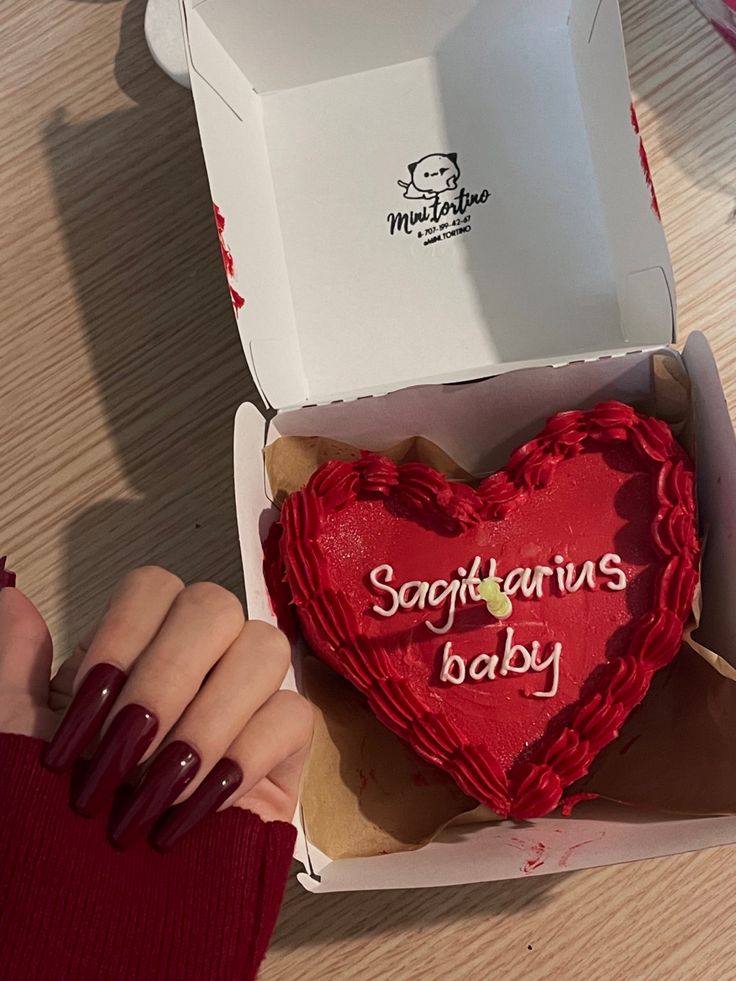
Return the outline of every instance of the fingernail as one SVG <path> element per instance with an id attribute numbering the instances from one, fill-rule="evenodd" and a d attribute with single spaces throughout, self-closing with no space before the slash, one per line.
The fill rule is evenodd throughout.
<path id="1" fill-rule="evenodd" d="M 111 822 L 110 837 L 113 844 L 121 850 L 128 847 L 141 837 L 182 792 L 198 771 L 201 761 L 199 754 L 189 745 L 182 741 L 174 741 L 164 747 L 152 762 L 132 796 L 120 814 L 115 816 Z"/>
<path id="2" fill-rule="evenodd" d="M 56 772 L 62 772 L 68 769 L 92 739 L 100 730 L 127 678 L 124 672 L 111 664 L 101 663 L 90 669 L 70 705 L 42 759 L 44 766 Z"/>
<path id="3" fill-rule="evenodd" d="M 166 813 L 157 824 L 151 836 L 151 842 L 158 851 L 167 852 L 199 822 L 209 814 L 215 812 L 232 794 L 242 782 L 243 772 L 238 764 L 227 758 L 222 758 L 189 798 Z"/>
<path id="4" fill-rule="evenodd" d="M 83 816 L 91 817 L 98 813 L 107 804 L 112 802 L 115 792 L 124 778 L 140 760 L 154 739 L 158 728 L 158 718 L 142 706 L 135 704 L 128 704 L 115 715 L 90 763 L 83 781 L 72 802 L 74 809 Z"/>

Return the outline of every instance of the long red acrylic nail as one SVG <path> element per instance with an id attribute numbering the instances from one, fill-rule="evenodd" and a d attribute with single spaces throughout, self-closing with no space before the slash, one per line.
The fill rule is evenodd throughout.
<path id="1" fill-rule="evenodd" d="M 115 715 L 91 761 L 83 781 L 73 799 L 73 808 L 83 816 L 91 817 L 98 813 L 113 800 L 114 795 L 124 778 L 141 759 L 155 738 L 159 723 L 157 717 L 144 707 L 136 704 L 127 704 Z"/>
<path id="2" fill-rule="evenodd" d="M 101 663 L 94 666 L 86 675 L 42 759 L 44 766 L 58 773 L 68 770 L 94 737 L 98 735 L 115 701 L 127 679 L 126 674 L 116 666 L 106 663 Z"/>
<path id="3" fill-rule="evenodd" d="M 165 746 L 153 759 L 141 782 L 120 814 L 114 816 L 110 826 L 110 840 L 119 849 L 127 848 L 148 831 L 153 823 L 177 798 L 197 773 L 201 762 L 199 754 L 188 744 L 182 741 L 175 741 Z"/>
<path id="4" fill-rule="evenodd" d="M 151 836 L 151 842 L 160 852 L 167 852 L 197 824 L 208 815 L 215 812 L 233 793 L 242 782 L 243 772 L 238 764 L 227 758 L 222 758 L 188 799 L 167 812 L 157 824 Z"/>

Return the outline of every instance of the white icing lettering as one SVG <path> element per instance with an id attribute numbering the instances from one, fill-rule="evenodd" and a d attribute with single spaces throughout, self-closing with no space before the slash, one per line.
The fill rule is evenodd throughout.
<path id="1" fill-rule="evenodd" d="M 565 582 L 565 570 L 563 567 L 564 559 L 562 555 L 556 554 L 553 558 L 556 567 L 554 571 L 555 573 L 558 589 L 561 594 L 566 593 Z"/>
<path id="2" fill-rule="evenodd" d="M 534 571 L 533 587 L 530 595 L 534 595 L 538 598 L 543 598 L 544 579 L 553 575 L 553 569 L 547 566 L 537 566 Z"/>
<path id="3" fill-rule="evenodd" d="M 536 593 L 536 569 L 526 568 L 523 573 L 521 581 L 521 590 L 523 597 L 530 598 Z"/>
<path id="4" fill-rule="evenodd" d="M 481 560 L 481 556 L 475 556 L 472 563 L 469 571 L 463 581 L 458 599 L 462 606 L 468 601 L 467 596 L 473 602 L 478 602 L 482 599 L 477 592 L 477 588 L 481 581 L 480 573 Z M 495 559 L 490 561 L 493 563 L 495 572 Z"/>
<path id="5" fill-rule="evenodd" d="M 425 610 L 425 604 L 429 587 L 429 583 L 421 581 L 411 581 L 402 585 L 398 594 L 399 606 L 404 609 L 410 609 L 416 606 L 421 610 Z"/>
<path id="6" fill-rule="evenodd" d="M 506 639 L 500 672 L 504 676 L 511 672 L 520 674 L 529 671 L 531 664 L 531 655 L 528 649 L 522 645 L 513 643 L 514 630 L 511 626 L 506 629 Z M 521 664 L 514 662 L 519 655 L 522 659 Z"/>
<path id="7" fill-rule="evenodd" d="M 469 667 L 469 674 L 472 679 L 477 680 L 482 680 L 486 678 L 494 681 L 496 668 L 498 664 L 498 655 L 479 654 L 471 663 Z"/>
<path id="8" fill-rule="evenodd" d="M 585 561 L 578 573 L 574 564 L 569 562 L 567 565 L 567 572 L 566 587 L 567 591 L 572 593 L 576 592 L 586 583 L 590 589 L 595 589 L 596 583 L 596 575 L 595 577 L 596 564 L 591 561 Z"/>
<path id="9" fill-rule="evenodd" d="M 506 598 L 510 616 L 514 613 L 509 598 L 519 593 L 526 599 L 543 599 L 545 594 L 545 584 L 550 580 L 549 593 L 553 594 L 554 583 L 560 595 L 577 592 L 582 588 L 618 591 L 625 589 L 628 584 L 627 576 L 621 568 L 621 557 L 615 553 L 605 553 L 598 561 L 588 560 L 579 565 L 565 560 L 560 553 L 551 557 L 555 567 L 540 564 L 532 567 L 515 567 L 503 577 L 497 572 L 497 560 L 493 556 L 487 560 L 488 576 L 481 579 L 482 556 L 476 555 L 468 567 L 461 565 L 457 567 L 456 575 L 448 580 L 440 579 L 430 582 L 422 580 L 409 580 L 395 587 L 391 585 L 395 575 L 393 566 L 387 563 L 376 566 L 369 574 L 370 585 L 378 592 L 386 595 L 388 605 L 374 604 L 371 609 L 379 616 L 389 618 L 401 610 L 445 609 L 444 615 L 438 624 L 424 621 L 430 632 L 441 635 L 448 633 L 455 625 L 457 610 L 471 604 L 485 602 L 478 589 L 489 580 L 496 583 Z M 489 607 L 489 615 L 501 620 L 508 617 L 498 615 L 493 607 Z"/>
<path id="10" fill-rule="evenodd" d="M 430 607 L 435 607 L 444 601 L 447 594 L 448 582 L 445 580 L 441 579 L 435 581 L 430 584 L 428 596 L 428 603 Z M 441 591 L 438 596 L 437 590 Z"/>
<path id="11" fill-rule="evenodd" d="M 610 581 L 604 585 L 610 590 L 617 591 L 625 589 L 627 585 L 627 579 L 625 573 L 621 569 L 616 567 L 621 565 L 621 557 L 614 553 L 607 553 L 601 559 L 599 563 L 599 570 L 604 575 L 615 577 L 615 581 Z"/>
<path id="12" fill-rule="evenodd" d="M 538 646 L 533 653 L 532 670 L 540 672 L 544 671 L 552 666 L 552 683 L 549 691 L 542 691 L 533 693 L 535 697 L 542 698 L 552 697 L 557 694 L 559 682 L 560 666 L 560 662 L 562 651 L 562 644 L 554 641 L 551 653 L 545 662 L 538 659 Z"/>
<path id="13" fill-rule="evenodd" d="M 392 566 L 388 564 L 384 564 L 376 567 L 370 572 L 369 577 L 371 584 L 379 591 L 389 593 L 392 597 L 392 603 L 389 608 L 385 608 L 375 605 L 372 608 L 375 613 L 385 617 L 391 617 L 399 610 L 399 596 L 396 590 L 386 584 L 393 579 L 394 570 Z M 386 580 L 384 583 L 378 578 L 379 574 L 383 574 Z"/>
<path id="14" fill-rule="evenodd" d="M 443 662 L 440 677 L 442 681 L 457 685 L 464 683 L 466 674 L 465 663 L 459 655 L 452 653 L 452 643 L 448 641 L 443 648 Z"/>
<path id="15" fill-rule="evenodd" d="M 521 587 L 525 568 L 515 568 L 507 575 L 503 582 L 502 591 L 507 595 L 513 596 L 518 592 Z"/>
<path id="16" fill-rule="evenodd" d="M 533 640 L 530 647 L 514 642 L 514 628 L 507 626 L 503 655 L 482 653 L 473 658 L 468 665 L 458 654 L 454 653 L 451 640 L 445 643 L 442 652 L 441 681 L 456 685 L 464 684 L 468 677 L 474 681 L 495 680 L 500 677 L 506 677 L 510 674 L 544 673 L 551 669 L 552 675 L 548 688 L 531 693 L 533 697 L 544 698 L 554 697 L 558 693 L 562 647 L 561 642 L 553 642 L 550 650 L 546 657 L 541 656 L 541 643 L 537 640 Z"/>
<path id="17" fill-rule="evenodd" d="M 428 602 L 431 607 L 441 606 L 449 597 L 449 608 L 446 621 L 443 626 L 436 626 L 427 621 L 426 622 L 427 627 L 434 633 L 441 634 L 447 633 L 452 627 L 454 623 L 457 595 L 460 585 L 460 580 L 453 580 L 449 583 L 443 580 L 439 581 L 445 588 L 441 593 L 437 594 L 433 588 L 439 584 L 434 582 L 429 588 L 429 593 Z"/>

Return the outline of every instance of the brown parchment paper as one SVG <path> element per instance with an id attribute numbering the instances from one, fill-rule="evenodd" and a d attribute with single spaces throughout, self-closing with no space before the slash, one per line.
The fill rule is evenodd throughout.
<path id="1" fill-rule="evenodd" d="M 329 460 L 353 461 L 359 458 L 362 449 L 336 440 L 323 437 L 304 437 L 284 436 L 269 444 L 264 451 L 266 469 L 274 501 L 277 505 L 282 503 L 286 496 L 304 486 L 317 468 Z M 450 478 L 460 480 L 472 480 L 473 476 L 461 467 L 437 445 L 424 437 L 415 436 L 387 448 L 373 448 L 398 463 L 417 462 L 426 463 Z"/>
<path id="2" fill-rule="evenodd" d="M 330 858 L 361 857 L 414 849 L 431 840 L 448 823 L 479 823 L 499 819 L 490 811 L 464 796 L 449 777 L 420 759 L 413 750 L 376 720 L 361 693 L 308 653 L 303 670 L 304 689 L 315 709 L 315 736 L 302 787 L 303 819 L 308 838 Z M 691 640 L 699 612 L 699 597 L 695 604 L 693 624 L 675 661 L 656 676 L 645 701 L 628 719 L 618 739 L 601 753 L 587 777 L 571 789 L 646 808 L 701 815 L 736 811 L 736 671 L 722 657 Z M 419 435 L 391 447 L 356 447 L 324 437 L 286 437 L 275 440 L 264 451 L 268 478 L 276 504 L 303 485 L 320 465 L 330 459 L 353 460 L 366 448 L 380 451 L 397 462 L 423 461 L 452 478 L 471 481 L 475 479 L 435 444 Z M 694 432 L 689 380 L 683 364 L 674 354 L 663 352 L 652 357 L 652 401 L 635 407 L 665 420 L 688 451 L 694 455 Z"/>
<path id="3" fill-rule="evenodd" d="M 382 725 L 371 712 L 364 697 L 348 683 L 311 654 L 305 659 L 303 675 L 304 690 L 315 710 L 315 733 L 302 787 L 302 813 L 309 840 L 333 859 L 376 855 L 419 847 L 433 838 L 441 828 L 459 813 L 476 808 L 476 802 L 464 796 L 449 776 L 418 757 L 411 748 Z"/>

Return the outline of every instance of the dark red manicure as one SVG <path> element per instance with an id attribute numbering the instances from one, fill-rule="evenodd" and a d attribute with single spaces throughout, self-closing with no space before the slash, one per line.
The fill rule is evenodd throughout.
<path id="1" fill-rule="evenodd" d="M 112 819 L 110 829 L 110 839 L 117 848 L 125 849 L 141 837 L 181 793 L 197 773 L 201 762 L 199 754 L 189 745 L 182 741 L 174 741 L 164 747 L 154 759 L 132 796 L 120 814 Z"/>
<path id="2" fill-rule="evenodd" d="M 70 705 L 57 731 L 43 756 L 43 765 L 56 772 L 62 772 L 70 768 L 92 739 L 98 734 L 118 695 L 126 682 L 126 673 L 111 664 L 101 663 L 90 669 Z"/>
<path id="3" fill-rule="evenodd" d="M 85 817 L 91 817 L 100 812 L 106 804 L 111 803 L 115 793 L 124 778 L 141 759 L 152 742 L 158 729 L 158 718 L 139 704 L 128 704 L 115 715 L 91 761 L 83 782 L 73 799 L 73 808 Z"/>
<path id="4" fill-rule="evenodd" d="M 222 758 L 189 798 L 166 813 L 157 824 L 151 836 L 151 842 L 160 852 L 167 852 L 200 821 L 209 814 L 215 812 L 232 794 L 242 782 L 243 772 L 238 764 L 227 758 Z"/>
<path id="5" fill-rule="evenodd" d="M 14 572 L 6 568 L 7 555 L 0 558 L 0 589 L 14 587 L 16 583 L 16 577 Z"/>

